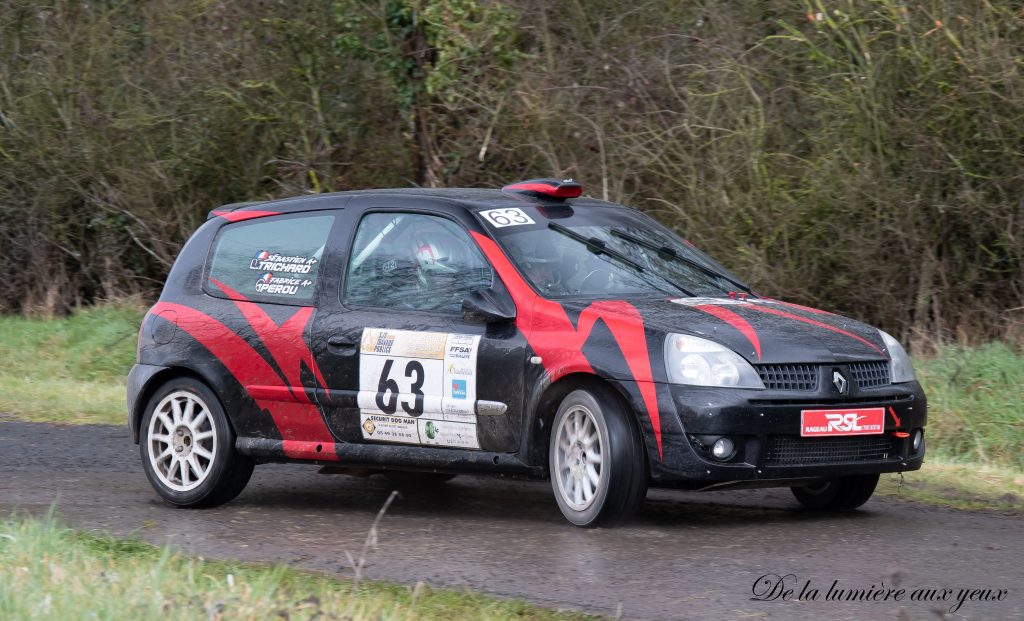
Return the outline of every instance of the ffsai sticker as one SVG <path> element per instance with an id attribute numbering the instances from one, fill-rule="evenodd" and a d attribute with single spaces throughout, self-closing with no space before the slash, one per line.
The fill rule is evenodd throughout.
<path id="1" fill-rule="evenodd" d="M 444 361 L 444 388 L 442 406 L 444 420 L 476 423 L 475 405 L 476 401 L 476 377 L 477 357 L 480 337 L 475 335 L 451 334 L 447 337 Z"/>

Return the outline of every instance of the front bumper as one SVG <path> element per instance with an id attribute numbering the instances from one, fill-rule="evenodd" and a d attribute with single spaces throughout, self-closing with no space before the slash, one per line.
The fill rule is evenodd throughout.
<path id="1" fill-rule="evenodd" d="M 662 459 L 652 459 L 651 474 L 655 483 L 695 483 L 694 487 L 703 487 L 724 482 L 784 480 L 917 470 L 924 461 L 925 446 L 923 439 L 917 451 L 912 448 L 912 435 L 917 429 L 923 431 L 927 418 L 927 400 L 918 382 L 911 382 L 853 391 L 846 396 L 788 391 L 725 389 L 672 385 L 663 387 L 661 392 L 666 414 L 674 413 L 678 419 L 663 427 L 676 427 L 665 435 Z M 848 408 L 882 408 L 886 411 L 883 434 L 850 436 L 800 437 L 801 411 L 815 409 Z M 735 456 L 725 462 L 714 459 L 709 450 L 711 441 L 720 436 L 729 437 L 736 446 Z"/>

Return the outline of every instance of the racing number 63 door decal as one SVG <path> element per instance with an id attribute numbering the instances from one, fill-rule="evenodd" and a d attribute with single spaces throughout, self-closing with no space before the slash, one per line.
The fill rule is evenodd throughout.
<path id="1" fill-rule="evenodd" d="M 475 449 L 480 447 L 477 436 L 476 397 L 477 357 L 481 337 L 477 335 L 365 328 L 360 341 L 358 402 L 362 437 L 367 440 L 398 443 L 446 446 Z"/>

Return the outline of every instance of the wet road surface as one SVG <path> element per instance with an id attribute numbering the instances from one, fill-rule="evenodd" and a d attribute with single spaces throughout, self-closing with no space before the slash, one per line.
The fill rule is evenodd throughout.
<path id="1" fill-rule="evenodd" d="M 640 516 L 625 527 L 585 530 L 569 526 L 561 517 L 547 483 L 464 476 L 434 490 L 404 491 L 381 521 L 378 548 L 367 555 L 365 577 L 477 590 L 551 606 L 635 619 L 939 619 L 1024 619 L 1024 517 L 938 509 L 896 500 L 873 499 L 861 511 L 845 516 L 812 515 L 798 510 L 788 489 L 701 493 L 652 490 Z M 126 428 L 106 426 L 67 427 L 0 421 L 0 516 L 18 510 L 41 514 L 55 501 L 61 518 L 74 526 L 176 545 L 185 552 L 208 557 L 277 562 L 351 577 L 346 550 L 358 556 L 369 528 L 392 488 L 386 479 L 317 474 L 314 466 L 272 464 L 258 467 L 246 491 L 231 504 L 208 510 L 176 510 L 160 501 L 146 479 Z M 906 588 L 902 601 L 837 602 L 824 600 L 835 579 L 839 588 Z M 784 586 L 795 589 L 786 601 L 752 601 L 754 585 L 763 574 L 790 575 Z M 948 613 L 961 588 L 1010 589 L 1002 602 L 966 602 L 955 615 Z M 954 589 L 948 603 L 909 601 L 917 588 Z M 795 601 L 807 579 L 819 592 L 816 601 Z"/>

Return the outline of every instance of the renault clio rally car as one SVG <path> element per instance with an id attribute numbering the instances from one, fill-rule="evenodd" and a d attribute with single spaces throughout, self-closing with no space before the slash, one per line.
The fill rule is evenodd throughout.
<path id="1" fill-rule="evenodd" d="M 239 495 L 258 462 L 307 462 L 338 472 L 382 473 L 423 483 L 440 482 L 460 473 L 484 472 L 550 479 L 557 505 L 568 520 L 581 527 L 614 522 L 637 510 L 649 486 L 707 490 L 744 487 L 790 486 L 798 502 L 811 509 L 849 510 L 871 497 L 880 473 L 916 470 L 923 464 L 926 400 L 902 346 L 877 328 L 827 312 L 762 297 L 715 261 L 646 215 L 624 206 L 586 198 L 576 182 L 542 178 L 497 189 L 411 189 L 356 191 L 232 205 L 215 210 L 183 247 L 160 298 L 141 324 L 138 359 L 127 381 L 130 429 L 149 480 L 166 502 L 185 507 L 213 506 Z"/>

